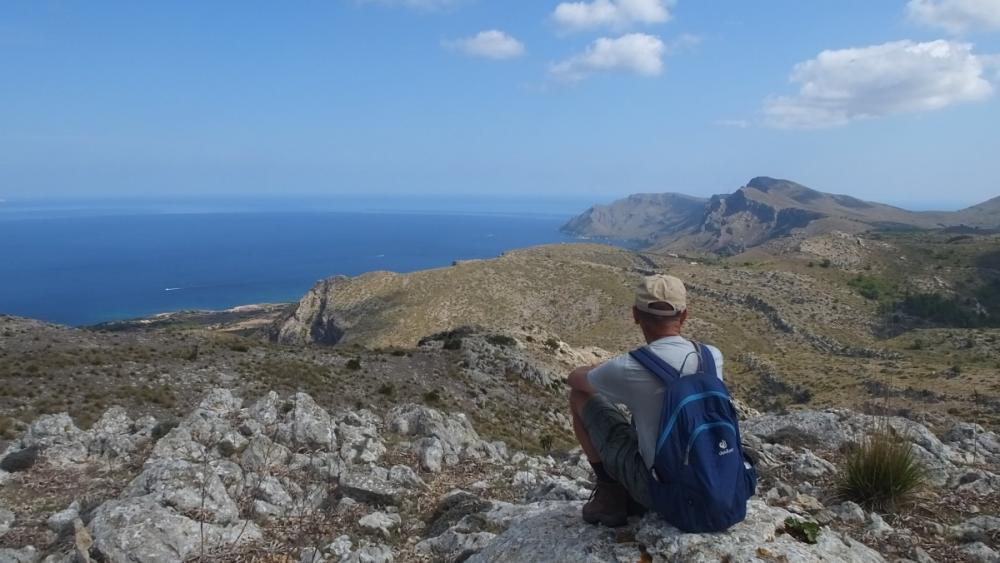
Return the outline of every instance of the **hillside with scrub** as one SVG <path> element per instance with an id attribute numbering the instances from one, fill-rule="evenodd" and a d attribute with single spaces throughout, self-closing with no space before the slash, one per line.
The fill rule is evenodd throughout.
<path id="1" fill-rule="evenodd" d="M 996 235 L 972 230 L 844 232 L 784 237 L 729 257 L 631 251 L 595 243 L 544 246 L 410 274 L 382 272 L 323 280 L 297 303 L 211 312 L 190 311 L 81 329 L 0 316 L 0 561 L 776 561 L 994 561 L 998 547 L 1000 357 Z M 746 449 L 757 462 L 762 479 L 746 520 L 723 534 L 681 534 L 652 515 L 634 519 L 618 530 L 585 525 L 578 513 L 594 485 L 571 432 L 563 380 L 572 368 L 601 361 L 641 343 L 629 311 L 635 280 L 651 272 L 672 273 L 688 283 L 691 318 L 685 333 L 723 349 L 725 377 L 740 407 Z"/>

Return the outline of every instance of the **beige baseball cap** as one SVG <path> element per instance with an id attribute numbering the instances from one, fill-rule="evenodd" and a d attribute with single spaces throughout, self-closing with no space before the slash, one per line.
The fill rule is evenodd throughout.
<path id="1" fill-rule="evenodd" d="M 658 274 L 644 277 L 637 286 L 636 291 L 635 305 L 637 309 L 656 316 L 669 317 L 675 316 L 686 310 L 686 289 L 682 281 L 674 276 Z M 654 303 L 665 303 L 671 306 L 673 310 L 666 310 L 649 307 Z"/>

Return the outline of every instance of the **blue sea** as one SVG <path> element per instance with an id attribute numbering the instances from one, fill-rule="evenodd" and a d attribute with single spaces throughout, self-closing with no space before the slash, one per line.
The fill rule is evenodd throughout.
<path id="1" fill-rule="evenodd" d="M 357 202 L 289 205 L 277 202 L 255 202 L 241 206 L 199 202 L 144 202 L 125 205 L 113 203 L 7 203 L 0 206 L 0 313 L 29 317 L 62 324 L 85 325 L 186 309 L 222 309 L 242 304 L 297 301 L 317 280 L 337 274 L 355 275 L 374 270 L 405 272 L 450 265 L 454 260 L 495 257 L 507 250 L 541 244 L 571 241 L 557 230 L 572 214 L 567 206 L 502 206 L 483 202 L 436 211 L 433 205 L 375 209 Z"/>

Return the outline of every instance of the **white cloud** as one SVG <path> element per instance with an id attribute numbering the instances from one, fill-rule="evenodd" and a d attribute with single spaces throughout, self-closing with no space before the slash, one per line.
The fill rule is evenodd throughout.
<path id="1" fill-rule="evenodd" d="M 940 28 L 952 33 L 962 33 L 966 31 L 979 29 L 992 30 L 1000 30 L 1000 0 L 910 0 L 907 5 L 907 14 L 911 21 L 927 26 Z"/>
<path id="2" fill-rule="evenodd" d="M 675 0 L 593 0 L 589 2 L 563 2 L 557 6 L 552 16 L 555 23 L 565 30 L 574 31 L 606 27 L 617 29 L 623 29 L 639 24 L 653 24 L 666 22 L 672 17 L 670 12 Z"/>
<path id="3" fill-rule="evenodd" d="M 662 59 L 666 50 L 664 43 L 657 37 L 638 33 L 631 33 L 615 39 L 607 38 L 600 38 L 595 41 L 583 52 L 564 61 L 551 65 L 549 71 L 552 76 L 562 80 L 573 81 L 580 80 L 595 72 L 606 71 L 626 71 L 645 76 L 655 76 L 662 72 L 663 64 Z"/>
<path id="4" fill-rule="evenodd" d="M 941 40 L 919 43 L 906 40 L 865 47 L 823 51 L 816 58 L 796 64 L 789 80 L 799 85 L 798 95 L 772 98 L 765 101 L 764 114 L 767 125 L 782 128 L 818 128 L 844 125 L 853 121 L 902 113 L 929 111 L 964 102 L 982 100 L 993 94 L 993 87 L 984 74 L 984 59 L 972 53 L 971 44 Z"/>
<path id="5" fill-rule="evenodd" d="M 472 37 L 442 42 L 444 46 L 449 49 L 455 50 L 470 56 L 488 58 L 498 60 L 514 58 L 523 55 L 525 51 L 523 43 L 499 30 L 483 31 Z"/>

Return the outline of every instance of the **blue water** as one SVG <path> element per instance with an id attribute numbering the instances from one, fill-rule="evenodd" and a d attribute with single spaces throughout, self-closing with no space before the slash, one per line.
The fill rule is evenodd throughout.
<path id="1" fill-rule="evenodd" d="M 296 301 L 318 280 L 336 274 L 354 275 L 373 270 L 404 272 L 450 265 L 455 259 L 492 258 L 509 249 L 571 240 L 557 231 L 567 215 L 489 214 L 484 213 L 320 212 L 292 211 L 225 213 L 205 209 L 198 213 L 98 212 L 77 209 L 57 211 L 22 208 L 16 212 L 0 213 L 0 312 L 71 325 L 85 325 L 186 309 L 220 309 L 242 304 Z"/>

